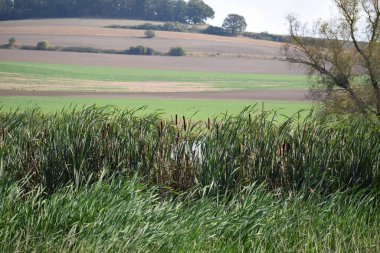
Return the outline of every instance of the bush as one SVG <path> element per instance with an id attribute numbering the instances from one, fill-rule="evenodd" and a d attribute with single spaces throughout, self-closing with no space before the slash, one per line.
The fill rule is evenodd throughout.
<path id="1" fill-rule="evenodd" d="M 147 47 L 146 50 L 145 55 L 152 55 L 156 52 L 151 48 Z"/>
<path id="2" fill-rule="evenodd" d="M 228 32 L 223 28 L 216 26 L 208 26 L 208 27 L 201 32 L 201 33 L 214 35 L 227 36 L 228 36 Z"/>
<path id="3" fill-rule="evenodd" d="M 49 48 L 50 46 L 49 47 L 49 42 L 47 41 L 40 41 L 42 42 L 38 42 L 36 46 L 36 49 L 39 50 L 45 50 Z"/>
<path id="4" fill-rule="evenodd" d="M 128 53 L 133 54 L 140 55 L 144 55 L 146 51 L 146 48 L 145 47 L 140 45 L 141 46 L 131 47 L 130 48 L 128 51 Z"/>
<path id="5" fill-rule="evenodd" d="M 102 51 L 100 50 L 95 48 L 89 47 L 65 47 L 60 50 L 62 51 L 68 52 L 72 52 L 89 53 L 99 53 Z"/>
<path id="6" fill-rule="evenodd" d="M 113 25 L 105 26 L 105 28 L 110 28 L 127 29 L 148 30 L 163 31 L 184 32 L 196 33 L 201 32 L 202 28 L 196 25 L 189 26 L 189 25 L 178 23 L 180 22 L 167 22 L 163 24 L 159 24 L 145 23 L 146 24 L 128 26 L 128 25 L 124 26 L 120 25 Z"/>
<path id="7" fill-rule="evenodd" d="M 243 35 L 244 37 L 248 37 L 254 39 L 263 40 L 279 42 L 286 42 L 286 37 L 281 35 L 276 35 L 267 33 L 267 32 L 256 33 L 248 32 L 244 32 Z"/>
<path id="8" fill-rule="evenodd" d="M 152 55 L 154 54 L 154 50 L 152 48 L 141 46 L 143 45 L 141 45 L 134 47 L 130 47 L 129 50 L 126 50 L 125 54 L 142 55 Z"/>
<path id="9" fill-rule="evenodd" d="M 186 50 L 184 48 L 180 47 L 172 47 L 169 52 L 169 55 L 174 56 L 185 56 L 186 54 Z"/>
<path id="10" fill-rule="evenodd" d="M 153 30 L 146 30 L 144 34 L 145 34 L 146 38 L 153 38 L 157 35 L 155 35 L 155 31 Z"/>
<path id="11" fill-rule="evenodd" d="M 15 37 L 11 37 L 8 42 L 9 47 L 14 47 L 16 44 L 16 38 Z"/>

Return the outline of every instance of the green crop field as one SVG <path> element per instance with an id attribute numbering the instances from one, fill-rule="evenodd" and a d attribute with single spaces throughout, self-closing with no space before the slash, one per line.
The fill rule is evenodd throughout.
<path id="1" fill-rule="evenodd" d="M 29 76 L 41 78 L 64 78 L 82 80 L 88 80 L 110 82 L 181 82 L 204 83 L 211 85 L 216 88 L 223 89 L 308 89 L 308 78 L 304 75 L 280 75 L 258 74 L 223 73 L 215 72 L 174 71 L 145 69 L 138 69 L 107 67 L 79 66 L 73 65 L 51 64 L 16 62 L 0 62 L 0 72 L 17 74 L 21 76 Z"/>
<path id="2" fill-rule="evenodd" d="M 258 109 L 262 110 L 264 105 L 264 110 L 274 110 L 281 114 L 289 116 L 296 113 L 301 110 L 309 111 L 312 107 L 312 103 L 277 102 L 244 101 L 206 100 L 175 100 L 153 99 L 148 100 L 138 99 L 114 99 L 57 97 L 0 97 L 0 105 L 3 111 L 13 110 L 17 108 L 23 109 L 35 107 L 39 107 L 43 112 L 56 112 L 61 110 L 65 107 L 75 106 L 80 107 L 87 106 L 95 104 L 101 106 L 112 105 L 121 108 L 139 108 L 144 106 L 148 107 L 141 111 L 140 114 L 158 111 L 162 113 L 164 118 L 169 118 L 175 114 L 182 115 L 196 119 L 202 120 L 215 115 L 226 113 L 234 115 L 239 113 L 247 106 L 257 105 Z"/>

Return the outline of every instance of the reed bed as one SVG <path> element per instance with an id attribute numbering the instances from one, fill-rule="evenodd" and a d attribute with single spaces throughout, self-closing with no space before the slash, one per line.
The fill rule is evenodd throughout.
<path id="1" fill-rule="evenodd" d="M 237 192 L 243 187 L 255 183 L 263 184 L 270 190 L 279 189 L 283 192 L 317 192 L 327 194 L 340 190 L 356 188 L 380 188 L 380 126 L 370 121 L 346 119 L 323 121 L 312 113 L 302 120 L 297 114 L 281 123 L 277 121 L 278 115 L 272 112 L 259 111 L 251 107 L 247 108 L 237 116 L 224 115 L 201 122 L 192 122 L 188 119 L 175 116 L 171 121 L 163 121 L 158 113 L 148 114 L 144 116 L 135 116 L 136 110 L 122 110 L 111 107 L 94 107 L 65 109 L 54 115 L 46 115 L 35 109 L 26 111 L 0 112 L 0 176 L 14 182 L 27 178 L 26 190 L 42 185 L 46 194 L 50 194 L 71 183 L 81 186 L 116 174 L 129 177 L 137 174 L 145 182 L 166 187 L 174 192 L 192 191 L 207 188 L 210 194 Z"/>
<path id="2" fill-rule="evenodd" d="M 225 115 L 197 122 L 175 116 L 171 121 L 163 121 L 158 113 L 136 116 L 136 110 L 122 110 L 111 107 L 92 107 L 66 109 L 54 115 L 43 114 L 38 110 L 0 112 L 0 252 L 380 252 L 379 170 L 380 130 L 378 123 L 360 119 L 323 120 L 312 113 L 302 120 L 297 114 L 280 123 L 274 112 L 259 111 L 251 107 L 236 116 Z"/>

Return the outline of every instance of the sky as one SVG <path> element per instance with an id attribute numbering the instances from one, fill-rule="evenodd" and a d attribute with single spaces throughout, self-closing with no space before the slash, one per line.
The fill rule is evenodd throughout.
<path id="1" fill-rule="evenodd" d="M 232 0 L 204 0 L 204 2 L 213 8 L 215 12 L 215 18 L 206 22 L 212 25 L 221 26 L 225 17 L 229 14 L 238 14 L 244 16 L 248 24 L 247 31 L 256 32 L 262 32 L 264 31 L 275 34 L 287 34 L 286 16 L 289 14 L 295 14 L 304 22 L 311 23 L 319 18 L 328 19 L 334 14 L 334 6 L 331 0 Z"/>

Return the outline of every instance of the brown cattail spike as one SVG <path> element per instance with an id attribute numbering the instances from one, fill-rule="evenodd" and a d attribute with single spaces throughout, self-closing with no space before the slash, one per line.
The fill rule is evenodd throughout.
<path id="1" fill-rule="evenodd" d="M 183 125 L 185 132 L 187 129 L 186 119 L 184 115 L 183 118 Z"/>

